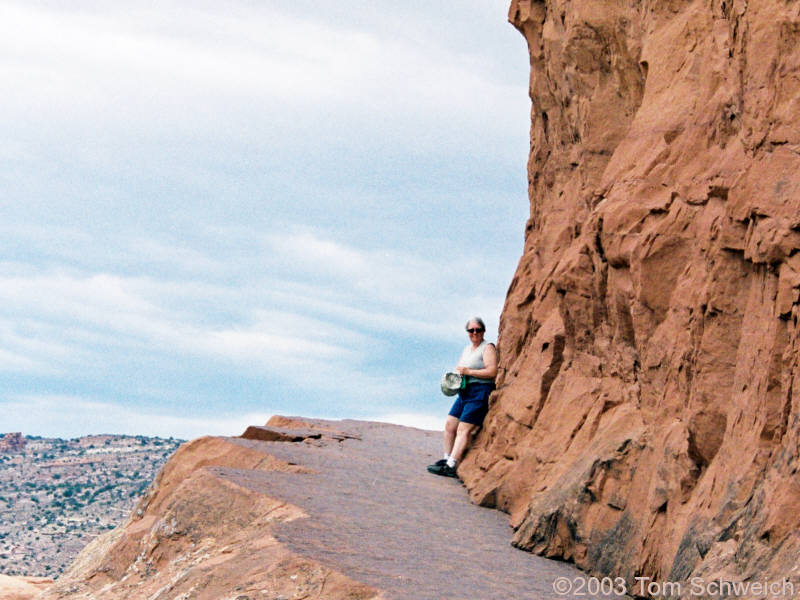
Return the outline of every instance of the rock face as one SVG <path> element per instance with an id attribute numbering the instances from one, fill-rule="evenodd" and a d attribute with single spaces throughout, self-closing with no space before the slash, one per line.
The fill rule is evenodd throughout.
<path id="1" fill-rule="evenodd" d="M 499 333 L 500 375 L 488 419 L 460 470 L 475 501 L 510 512 L 516 545 L 544 555 L 571 560 L 593 573 L 683 581 L 691 577 L 791 579 L 799 591 L 797 560 L 800 550 L 800 419 L 800 327 L 800 3 L 771 0 L 638 1 L 512 0 L 509 19 L 526 37 L 530 51 L 532 115 L 529 187 L 531 207 L 523 255 L 506 300 Z"/>

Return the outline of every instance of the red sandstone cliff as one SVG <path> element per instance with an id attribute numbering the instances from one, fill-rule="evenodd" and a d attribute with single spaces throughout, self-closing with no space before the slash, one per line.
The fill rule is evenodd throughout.
<path id="1" fill-rule="evenodd" d="M 523 256 L 505 302 L 500 331 L 501 374 L 487 423 L 460 471 L 475 501 L 510 511 L 516 545 L 546 555 L 573 560 L 588 571 L 680 581 L 691 576 L 790 579 L 800 588 L 798 561 L 800 554 L 800 420 L 800 327 L 800 3 L 771 0 L 638 1 L 512 0 L 509 20 L 524 34 L 530 50 L 532 115 L 529 185 L 531 208 Z"/>

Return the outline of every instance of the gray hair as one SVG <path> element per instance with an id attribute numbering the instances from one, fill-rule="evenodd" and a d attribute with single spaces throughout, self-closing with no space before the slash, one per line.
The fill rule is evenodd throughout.
<path id="1" fill-rule="evenodd" d="M 482 330 L 486 331 L 486 327 L 484 321 L 479 317 L 476 316 L 471 318 L 466 322 L 465 328 L 468 328 L 470 323 L 474 322 L 478 324 Z"/>

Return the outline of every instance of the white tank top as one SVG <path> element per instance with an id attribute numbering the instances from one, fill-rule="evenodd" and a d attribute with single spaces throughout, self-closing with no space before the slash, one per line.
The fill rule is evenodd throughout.
<path id="1" fill-rule="evenodd" d="M 484 351 L 488 343 L 485 339 L 477 348 L 473 349 L 472 344 L 468 344 L 464 349 L 458 362 L 457 366 L 465 367 L 471 369 L 483 369 L 486 365 L 484 364 L 483 357 Z M 491 383 L 495 380 L 469 376 L 470 381 Z"/>

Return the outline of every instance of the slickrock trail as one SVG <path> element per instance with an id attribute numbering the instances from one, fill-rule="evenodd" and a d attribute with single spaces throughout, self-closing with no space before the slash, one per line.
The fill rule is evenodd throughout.
<path id="1" fill-rule="evenodd" d="M 240 437 L 206 437 L 184 444 L 169 460 L 126 524 L 90 543 L 65 574 L 37 599 L 66 600 L 301 600 L 427 600 L 555 599 L 554 578 L 582 579 L 581 573 L 565 563 L 556 562 L 513 548 L 506 514 L 469 503 L 467 491 L 458 480 L 430 475 L 424 467 L 439 457 L 440 433 L 380 423 L 353 421 L 328 421 L 273 417 L 267 426 L 252 426 Z"/>
<path id="2" fill-rule="evenodd" d="M 275 536 L 294 551 L 329 566 L 358 581 L 386 591 L 393 598 L 416 599 L 534 599 L 556 598 L 551 585 L 557 576 L 578 577 L 580 572 L 564 563 L 558 563 L 512 548 L 507 515 L 469 503 L 466 490 L 457 480 L 430 475 L 424 467 L 440 457 L 441 434 L 380 423 L 349 421 L 330 423 L 310 421 L 317 425 L 332 427 L 359 438 L 309 440 L 305 443 L 267 442 L 239 438 L 236 443 L 312 469 L 313 473 L 289 473 L 214 467 L 214 473 L 251 490 L 285 500 L 305 511 L 310 517 L 283 523 L 276 529 Z"/>

